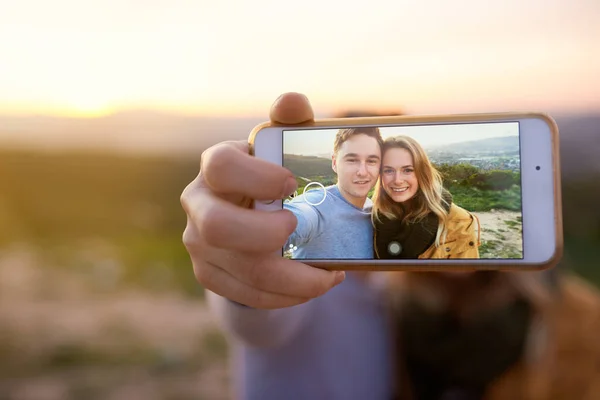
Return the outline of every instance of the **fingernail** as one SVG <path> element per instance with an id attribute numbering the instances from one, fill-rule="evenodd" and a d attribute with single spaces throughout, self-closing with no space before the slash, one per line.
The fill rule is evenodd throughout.
<path id="1" fill-rule="evenodd" d="M 338 285 L 339 284 L 344 281 L 345 277 L 345 271 L 336 271 L 334 282 L 334 286 Z"/>
<path id="2" fill-rule="evenodd" d="M 296 93 L 300 96 L 305 100 L 308 105 L 311 105 L 311 103 L 309 99 L 305 94 L 301 93 Z"/>
<path id="3" fill-rule="evenodd" d="M 277 107 L 278 106 L 280 101 L 285 97 L 293 95 L 295 95 L 299 96 L 303 98 L 309 103 L 310 103 L 309 99 L 305 94 L 298 92 L 288 92 L 281 94 L 273 103 L 273 107 Z"/>
<path id="4" fill-rule="evenodd" d="M 284 198 L 290 196 L 296 190 L 297 186 L 297 182 L 295 178 L 293 177 L 288 177 L 285 182 L 283 192 L 282 198 Z"/>

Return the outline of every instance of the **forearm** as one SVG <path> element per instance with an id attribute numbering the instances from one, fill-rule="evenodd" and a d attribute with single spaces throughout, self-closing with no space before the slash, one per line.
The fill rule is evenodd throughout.
<path id="1" fill-rule="evenodd" d="M 312 307 L 311 302 L 292 307 L 272 310 L 255 309 L 236 303 L 207 290 L 206 296 L 209 307 L 223 330 L 228 334 L 248 346 L 257 347 L 275 347 L 280 346 L 290 341 L 301 328 L 304 323 L 309 320 L 308 315 Z"/>
<path id="2" fill-rule="evenodd" d="M 312 238 L 316 236 L 319 223 L 319 216 L 314 208 L 310 207 L 306 204 L 295 204 L 285 203 L 284 208 L 293 213 L 297 220 L 297 224 L 295 230 L 290 235 L 285 245 L 286 249 L 290 244 L 297 246 L 310 242 Z"/>

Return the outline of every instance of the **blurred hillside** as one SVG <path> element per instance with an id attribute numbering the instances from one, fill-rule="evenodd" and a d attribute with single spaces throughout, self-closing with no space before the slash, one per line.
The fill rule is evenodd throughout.
<path id="1" fill-rule="evenodd" d="M 160 112 L 139 110 L 115 113 L 107 116 L 90 119 L 86 118 L 65 118 L 42 116 L 0 116 L 0 147 L 38 149 L 46 151 L 78 150 L 116 152 L 131 155 L 168 155 L 196 157 L 202 150 L 221 140 L 242 139 L 246 138 L 253 127 L 263 121 L 259 118 L 228 118 L 189 116 Z"/>
<path id="2" fill-rule="evenodd" d="M 28 246 L 51 264 L 76 270 L 101 268 L 103 264 L 110 263 L 124 281 L 144 285 L 170 286 L 191 293 L 201 293 L 189 267 L 189 259 L 180 242 L 185 220 L 179 201 L 179 194 L 197 173 L 199 162 L 191 159 L 180 160 L 161 157 L 133 157 L 96 153 L 74 152 L 42 154 L 34 152 L 0 150 L 0 180 L 2 187 L 0 194 L 0 226 L 9 228 L 0 230 L 0 247 L 6 249 L 18 244 Z"/>

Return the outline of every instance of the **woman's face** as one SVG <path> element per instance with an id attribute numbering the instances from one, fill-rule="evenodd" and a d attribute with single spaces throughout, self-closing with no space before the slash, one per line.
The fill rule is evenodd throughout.
<path id="1" fill-rule="evenodd" d="M 387 150 L 383 156 L 382 169 L 382 185 L 387 194 L 397 203 L 401 203 L 409 200 L 415 196 L 418 190 L 419 186 L 417 178 L 415 174 L 413 158 L 407 149 L 400 148 L 392 148 Z"/>

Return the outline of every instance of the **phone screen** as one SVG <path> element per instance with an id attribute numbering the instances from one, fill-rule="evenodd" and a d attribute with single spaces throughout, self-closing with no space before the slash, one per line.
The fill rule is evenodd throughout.
<path id="1" fill-rule="evenodd" d="M 283 201 L 283 207 L 293 212 L 298 220 L 297 228 L 283 248 L 283 255 L 288 258 L 334 260 L 359 259 L 413 259 L 424 258 L 523 259 L 523 241 L 521 161 L 519 126 L 517 122 L 431 124 L 423 125 L 289 130 L 283 130 L 283 165 L 295 174 L 299 189 Z"/>

